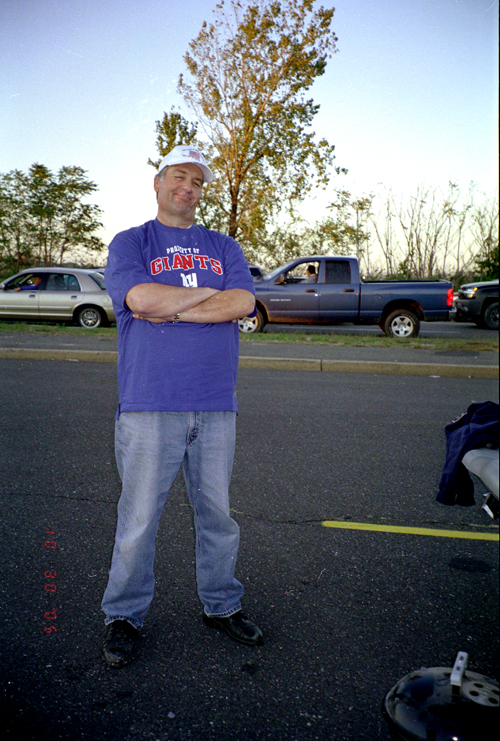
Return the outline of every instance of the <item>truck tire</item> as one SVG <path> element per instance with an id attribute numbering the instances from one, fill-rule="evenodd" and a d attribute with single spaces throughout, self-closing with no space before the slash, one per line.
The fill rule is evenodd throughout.
<path id="1" fill-rule="evenodd" d="M 257 310 L 256 316 L 251 318 L 248 317 L 238 320 L 239 331 L 243 333 L 254 333 L 262 331 L 265 323 L 263 315 L 258 308 Z"/>
<path id="2" fill-rule="evenodd" d="M 383 328 L 386 335 L 400 339 L 403 338 L 414 338 L 418 336 L 420 329 L 420 323 L 418 318 L 414 313 L 409 310 L 403 309 L 398 309 L 389 314 L 385 320 Z"/>
<path id="3" fill-rule="evenodd" d="M 484 313 L 483 318 L 484 324 L 487 328 L 495 330 L 499 330 L 499 305 L 497 301 L 488 305 Z"/>

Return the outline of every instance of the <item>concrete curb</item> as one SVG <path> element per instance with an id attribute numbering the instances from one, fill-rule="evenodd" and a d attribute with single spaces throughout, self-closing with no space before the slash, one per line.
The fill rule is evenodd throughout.
<path id="1" fill-rule="evenodd" d="M 453 377 L 499 379 L 499 366 L 449 364 L 415 363 L 368 361 L 333 360 L 240 356 L 239 368 L 327 372 L 361 373 Z M 0 358 L 44 360 L 59 360 L 89 362 L 116 362 L 119 354 L 113 351 L 98 351 L 15 348 L 0 348 Z"/>
<path id="2" fill-rule="evenodd" d="M 499 368 L 494 366 L 449 364 L 415 363 L 368 361 L 343 361 L 323 360 L 322 365 L 322 371 L 339 372 L 373 373 L 399 375 L 439 376 L 444 377 L 486 378 L 499 379 Z"/>
<path id="3" fill-rule="evenodd" d="M 20 348 L 0 348 L 0 358 L 20 359 L 49 360 L 83 361 L 92 362 L 117 362 L 119 352 L 107 351 L 64 350 L 48 349 Z"/>
<path id="4" fill-rule="evenodd" d="M 398 375 L 441 376 L 452 377 L 499 378 L 499 368 L 495 366 L 450 364 L 409 363 L 373 361 L 330 360 L 298 359 L 244 356 L 240 358 L 239 368 L 259 368 L 283 370 L 300 370 L 324 372 L 369 373 Z"/>
<path id="5" fill-rule="evenodd" d="M 322 360 L 318 359 L 282 358 L 248 356 L 240 356 L 239 361 L 239 368 L 254 368 L 263 369 L 290 370 L 321 371 Z"/>

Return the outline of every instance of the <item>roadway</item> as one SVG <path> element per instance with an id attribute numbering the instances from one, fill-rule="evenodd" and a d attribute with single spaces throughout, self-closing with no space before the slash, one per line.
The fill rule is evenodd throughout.
<path id="1" fill-rule="evenodd" d="M 303 334 L 304 342 L 273 342 L 274 332 L 269 331 L 255 340 L 252 335 L 241 338 L 240 353 L 240 368 L 256 368 L 282 370 L 303 370 L 329 372 L 347 372 L 415 375 L 498 378 L 498 350 L 480 351 L 465 348 L 442 350 L 431 342 L 424 347 L 412 347 L 410 343 L 393 340 L 385 347 L 356 347 L 348 345 L 311 342 L 314 332 Z M 117 333 L 101 334 L 83 330 L 77 334 L 69 334 L 39 331 L 29 331 L 29 324 L 26 332 L 8 332 L 8 324 L 0 334 L 0 358 L 30 358 L 34 359 L 115 362 L 117 358 Z M 492 334 L 469 325 L 455 325 L 463 332 L 470 332 L 470 338 Z M 358 330 L 369 330 L 373 333 L 380 332 L 379 328 L 356 328 L 346 325 L 342 329 L 346 334 Z M 437 328 L 437 332 L 446 332 L 450 323 L 442 323 Z M 293 327 L 284 327 L 291 332 L 298 331 Z"/>
<path id="2" fill-rule="evenodd" d="M 238 572 L 247 592 L 243 607 L 264 629 L 267 643 L 257 650 L 238 645 L 204 627 L 194 585 L 194 546 L 192 520 L 182 479 L 175 482 L 159 529 L 157 555 L 157 592 L 134 663 L 120 672 L 107 669 L 101 659 L 102 621 L 99 604 L 105 586 L 113 537 L 119 486 L 113 455 L 113 420 L 117 399 L 115 363 L 48 361 L 0 357 L 1 400 L 0 469 L 4 621 L 1 638 L 0 722 L 5 738 L 68 741 L 314 741 L 389 741 L 380 707 L 383 696 L 403 675 L 420 666 L 451 666 L 458 650 L 469 652 L 469 669 L 498 679 L 498 528 L 478 506 L 467 509 L 440 505 L 434 501 L 445 454 L 444 427 L 475 401 L 498 400 L 498 384 L 494 379 L 290 371 L 241 368 L 238 386 L 240 409 L 231 506 L 243 532 Z M 387 525 L 411 528 L 405 533 L 384 532 Z M 352 523 L 351 530 L 323 525 Z"/>

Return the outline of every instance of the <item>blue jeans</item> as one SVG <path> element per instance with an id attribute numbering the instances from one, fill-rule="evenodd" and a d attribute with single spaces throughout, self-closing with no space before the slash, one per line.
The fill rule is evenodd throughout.
<path id="1" fill-rule="evenodd" d="M 172 484 L 182 464 L 189 497 L 193 508 L 196 536 L 196 573 L 198 593 L 208 616 L 229 616 L 241 609 L 242 585 L 234 576 L 239 540 L 239 527 L 230 515 L 228 491 L 234 456 L 236 412 L 167 412 L 145 411 L 121 413 L 116 423 L 115 439 L 117 464 L 122 483 L 122 491 L 118 506 L 118 523 L 109 579 L 102 603 L 106 624 L 118 619 L 126 619 L 137 628 L 141 627 L 153 598 L 155 581 L 154 572 L 155 542 L 160 516 Z"/>

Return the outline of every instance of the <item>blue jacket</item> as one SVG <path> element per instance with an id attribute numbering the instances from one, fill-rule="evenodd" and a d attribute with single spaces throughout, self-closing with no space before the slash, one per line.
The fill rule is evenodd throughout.
<path id="1" fill-rule="evenodd" d="M 436 498 L 438 502 L 451 505 L 471 506 L 475 504 L 474 495 L 474 484 L 467 469 L 462 462 L 463 457 L 469 450 L 485 447 L 490 444 L 498 447 L 499 425 L 499 405 L 489 401 L 470 405 L 466 413 L 445 428 L 446 440 L 446 459 L 439 484 L 439 492 Z"/>

